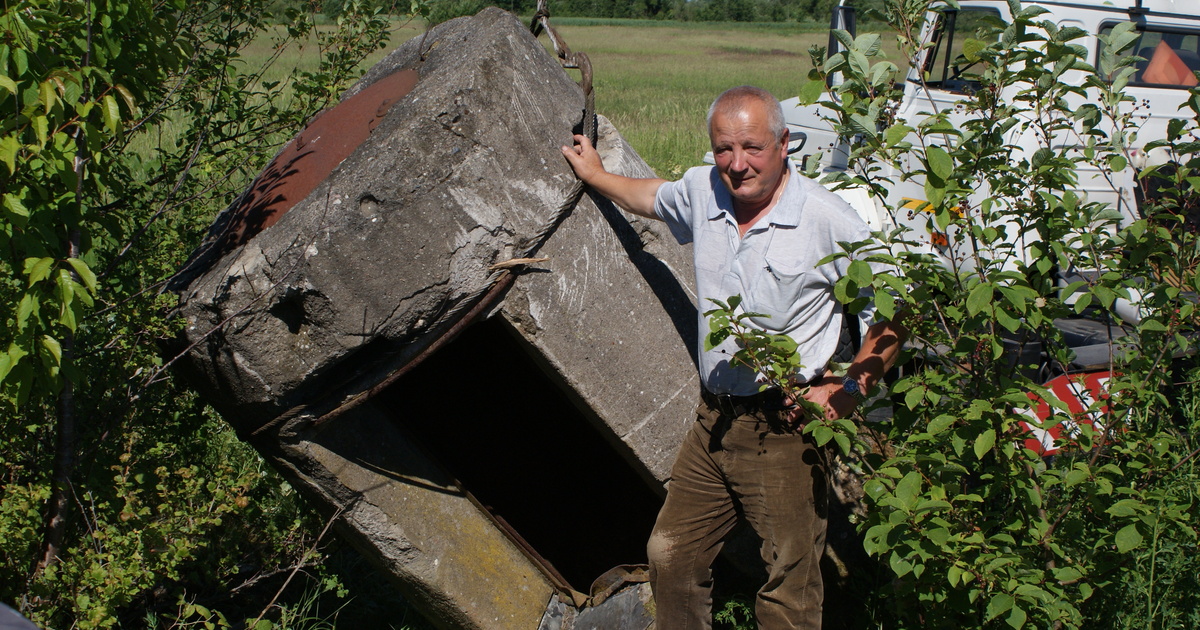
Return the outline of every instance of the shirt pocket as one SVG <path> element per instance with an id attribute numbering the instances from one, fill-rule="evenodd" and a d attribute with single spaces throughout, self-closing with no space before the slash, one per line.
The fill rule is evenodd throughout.
<path id="1" fill-rule="evenodd" d="M 791 331 L 797 326 L 808 304 L 825 293 L 825 278 L 811 267 L 783 263 L 766 259 L 764 267 L 754 283 L 754 289 L 745 301 L 745 310 L 763 315 L 751 318 L 752 322 L 763 329 L 772 332 Z"/>

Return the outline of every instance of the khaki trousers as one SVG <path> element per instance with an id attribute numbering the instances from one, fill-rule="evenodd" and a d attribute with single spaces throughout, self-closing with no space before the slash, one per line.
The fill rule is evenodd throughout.
<path id="1" fill-rule="evenodd" d="M 697 420 L 685 439 L 674 464 L 666 498 L 648 544 L 651 582 L 655 600 L 657 630 L 710 628 L 712 624 L 712 563 L 740 515 L 746 519 L 762 540 L 761 554 L 769 578 L 757 593 L 756 614 L 760 629 L 821 628 L 823 586 L 819 565 L 825 541 L 828 488 L 825 458 L 811 439 L 783 427 L 779 411 L 755 411 L 731 419 L 702 401 L 697 410 Z"/>

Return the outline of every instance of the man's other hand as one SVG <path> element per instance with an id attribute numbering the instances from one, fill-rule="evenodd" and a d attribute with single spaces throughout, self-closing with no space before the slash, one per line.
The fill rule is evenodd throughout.
<path id="1" fill-rule="evenodd" d="M 843 389 L 841 377 L 827 375 L 810 386 L 803 398 L 819 405 L 825 410 L 825 419 L 832 420 L 850 416 L 855 410 L 857 406 L 857 401 Z M 801 420 L 801 410 L 798 406 L 790 412 L 789 419 L 793 422 Z"/>
<path id="2" fill-rule="evenodd" d="M 583 135 L 574 135 L 573 138 L 575 143 L 573 147 L 562 146 L 561 149 L 569 164 L 579 178 L 590 185 L 598 177 L 606 172 L 603 165 L 599 154 L 587 137 Z"/>

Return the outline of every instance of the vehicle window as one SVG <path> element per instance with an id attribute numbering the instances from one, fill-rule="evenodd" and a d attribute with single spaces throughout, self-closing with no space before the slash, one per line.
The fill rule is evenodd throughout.
<path id="1" fill-rule="evenodd" d="M 940 11 L 933 35 L 934 48 L 926 60 L 924 71 L 926 81 L 930 86 L 952 91 L 969 92 L 978 88 L 979 82 L 973 73 L 978 71 L 978 62 L 970 61 L 963 51 L 972 52 L 997 41 L 1003 25 L 998 11 L 989 9 L 947 9 Z"/>
<path id="2" fill-rule="evenodd" d="M 1139 31 L 1140 39 L 1124 55 L 1136 55 L 1142 59 L 1136 63 L 1137 71 L 1130 81 L 1130 85 L 1176 88 L 1187 88 L 1197 85 L 1198 81 L 1195 72 L 1200 70 L 1200 31 L 1190 31 L 1179 29 L 1158 28 L 1148 25 Z M 1102 34 L 1107 35 L 1115 25 L 1109 24 L 1100 29 Z"/>

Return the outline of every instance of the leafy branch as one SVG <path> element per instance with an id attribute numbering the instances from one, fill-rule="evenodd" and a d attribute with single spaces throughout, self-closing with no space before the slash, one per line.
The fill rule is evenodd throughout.
<path id="1" fill-rule="evenodd" d="M 812 435 L 818 446 L 823 446 L 832 440 L 836 442 L 843 454 L 849 454 L 857 431 L 856 423 L 846 418 L 828 419 L 822 406 L 805 398 L 809 388 L 796 380 L 795 375 L 803 366 L 796 341 L 786 335 L 769 333 L 750 324 L 750 318 L 765 318 L 762 314 L 739 310 L 742 302 L 741 295 L 733 295 L 725 302 L 709 299 L 717 307 L 704 313 L 709 322 L 710 330 L 704 341 L 706 351 L 713 350 L 732 337 L 739 349 L 731 355 L 731 363 L 748 368 L 754 372 L 760 382 L 760 391 L 776 389 L 783 393 L 785 400 L 799 412 L 793 427 L 802 428 L 803 433 Z"/>

